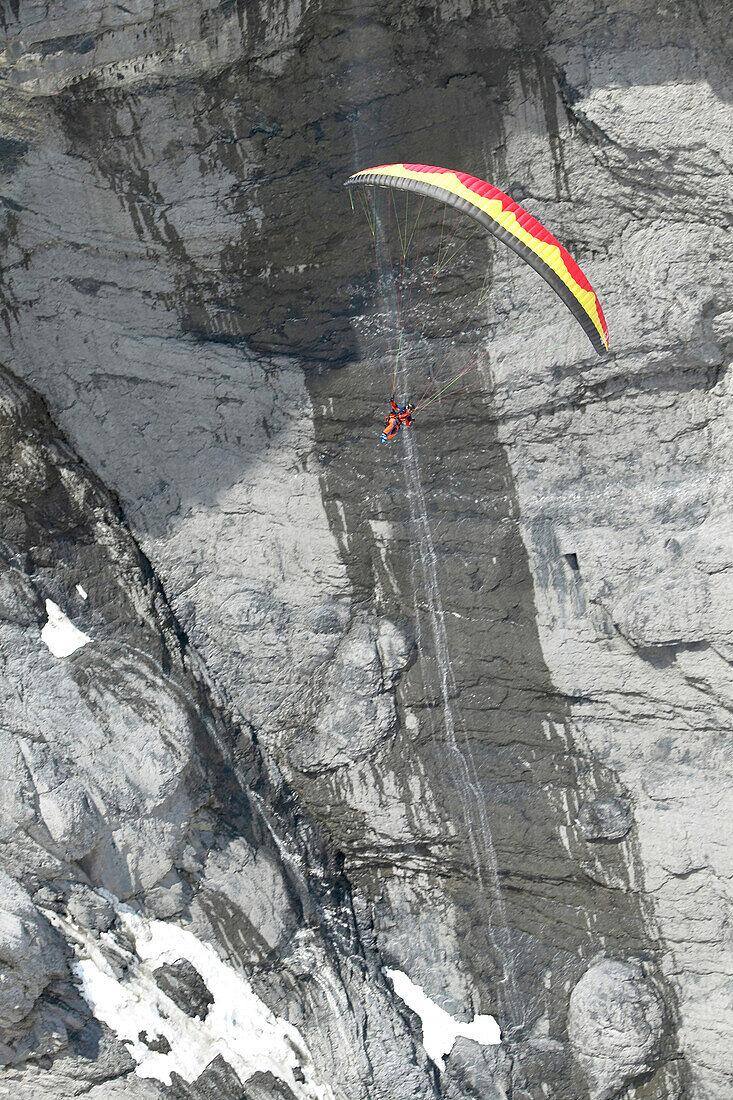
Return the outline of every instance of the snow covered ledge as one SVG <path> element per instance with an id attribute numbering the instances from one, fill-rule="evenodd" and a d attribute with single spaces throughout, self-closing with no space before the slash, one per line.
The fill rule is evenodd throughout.
<path id="1" fill-rule="evenodd" d="M 220 1055 L 234 1070 L 242 1083 L 257 1072 L 268 1072 L 285 1084 L 297 1100 L 336 1100 L 332 1091 L 317 1069 L 303 1037 L 292 1024 L 276 1016 L 256 994 L 242 974 L 221 959 L 211 947 L 183 927 L 142 916 L 105 891 L 99 891 L 116 911 L 120 927 L 96 936 L 72 920 L 48 912 L 49 920 L 69 938 L 77 957 L 73 968 L 84 998 L 97 1019 L 106 1024 L 127 1047 L 136 1064 L 136 1075 L 170 1085 L 173 1071 L 190 1084 Z M 186 1014 L 157 984 L 155 972 L 159 967 L 184 960 L 192 964 L 213 998 L 203 1020 Z"/>
<path id="2" fill-rule="evenodd" d="M 444 1059 L 450 1052 L 459 1035 L 483 1045 L 497 1045 L 501 1043 L 501 1031 L 494 1017 L 487 1015 L 476 1015 L 470 1023 L 457 1020 L 430 999 L 421 987 L 412 982 L 404 972 L 386 967 L 384 973 L 391 981 L 396 994 L 420 1017 L 423 1035 L 423 1046 L 427 1054 L 441 1071 L 445 1069 Z"/>
<path id="3" fill-rule="evenodd" d="M 41 638 L 55 658 L 63 658 L 69 656 L 89 642 L 91 638 L 76 627 L 53 600 L 47 599 L 45 603 L 48 620 L 41 631 Z"/>

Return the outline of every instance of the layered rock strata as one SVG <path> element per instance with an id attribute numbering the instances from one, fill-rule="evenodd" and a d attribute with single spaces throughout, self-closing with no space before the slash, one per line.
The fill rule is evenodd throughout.
<path id="1" fill-rule="evenodd" d="M 4 958 L 25 947 L 29 978 L 4 1024 L 9 1079 L 19 1095 L 73 1095 L 79 1081 L 96 1096 L 240 1095 L 238 1069 L 216 1056 L 198 1078 L 146 1078 L 109 1023 L 94 1023 L 73 966 L 104 944 L 101 972 L 124 963 L 138 982 L 142 948 L 121 939 L 121 898 L 146 917 L 188 928 L 228 957 L 275 1016 L 296 1027 L 305 1049 L 299 1066 L 254 1071 L 243 1085 L 255 1097 L 326 1086 L 340 1097 L 727 1097 L 733 1070 L 725 1008 L 728 865 L 725 738 L 730 725 L 730 569 L 726 419 L 731 329 L 721 222 L 730 115 L 725 95 L 725 4 L 489 4 L 168 3 L 151 6 L 6 4 L 3 13 L 1 358 L 12 372 L 4 377 L 3 607 L 8 853 L 10 923 Z M 542 282 L 496 248 L 486 253 L 494 288 L 469 337 L 485 349 L 477 393 L 433 409 L 383 453 L 375 446 L 388 381 L 373 278 L 362 267 L 363 232 L 340 186 L 356 166 L 402 159 L 457 165 L 494 181 L 554 229 L 590 275 L 608 313 L 613 354 L 597 361 Z M 420 1049 L 421 1023 L 389 988 L 381 968 L 404 972 L 457 1020 L 493 1012 L 504 1034 L 501 1048 L 459 1039 L 441 1069 Z M 445 295 L 424 359 L 437 362 L 465 324 L 463 295 Z M 207 1004 L 187 959 L 167 959 L 159 983 L 164 997 Z M 42 639 L 51 601 L 59 613 L 61 658 Z M 166 1059 L 164 1036 L 146 1033 L 154 1055 Z M 405 384 L 421 385 L 417 361 Z"/>

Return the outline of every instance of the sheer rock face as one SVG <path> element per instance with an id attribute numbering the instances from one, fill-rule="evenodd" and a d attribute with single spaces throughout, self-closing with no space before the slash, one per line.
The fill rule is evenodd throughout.
<path id="1" fill-rule="evenodd" d="M 582 1097 L 727 1098 L 733 1059 L 723 1002 L 729 861 L 730 587 L 727 366 L 732 336 L 721 230 L 725 150 L 732 136 L 724 67 L 727 5 L 527 3 L 339 4 L 324 2 L 96 4 L 6 4 L 0 16 L 0 241 L 0 358 L 16 375 L 2 375 L 0 645 L 3 659 L 2 832 L 12 875 L 34 889 L 36 904 L 97 938 L 111 926 L 98 886 L 194 928 L 237 961 L 273 1010 L 294 1022 L 339 1097 Z M 387 390 L 357 226 L 340 185 L 356 166 L 411 158 L 470 169 L 513 194 L 567 243 L 598 289 L 611 328 L 612 356 L 598 361 L 544 284 L 498 248 L 489 253 L 495 292 L 473 335 L 491 350 L 480 393 L 430 413 L 381 453 L 375 444 Z M 8 1056 L 17 1096 L 41 1095 L 32 1055 L 57 1050 L 41 1094 L 71 1095 L 79 1080 L 90 1096 L 241 1095 L 229 1063 L 213 1061 L 201 1083 L 140 1081 L 125 1049 L 90 1020 L 72 984 L 61 976 L 38 1000 L 66 1022 L 28 1033 Z M 382 982 L 381 966 L 401 968 L 456 1017 L 494 1011 L 506 1037 L 500 1054 L 461 1041 L 438 1078 L 419 1046 L 419 1027 Z M 590 1019 L 602 1048 L 606 1028 L 596 1002 L 620 1004 L 643 957 L 650 1010 L 664 1036 L 634 1058 L 612 1044 L 594 1064 Z M 50 598 L 91 641 L 59 659 L 40 639 Z M 253 1095 L 289 1095 L 278 1078 L 259 1073 L 246 1085 Z M 449 295 L 441 308 L 457 333 L 466 319 Z"/>

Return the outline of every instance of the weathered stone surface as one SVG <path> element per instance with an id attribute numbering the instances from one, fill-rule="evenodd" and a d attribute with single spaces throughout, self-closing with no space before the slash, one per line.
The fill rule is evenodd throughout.
<path id="1" fill-rule="evenodd" d="M 288 1100 L 292 1100 L 292 1093 L 279 1082 L 272 1078 L 271 1074 L 257 1074 L 248 1081 L 244 1095 L 244 1100 Z"/>
<path id="2" fill-rule="evenodd" d="M 255 958 L 260 951 L 267 953 L 283 946 L 299 927 L 298 914 L 293 912 L 292 901 L 278 861 L 265 851 L 255 849 L 239 838 L 216 846 L 209 854 L 200 885 L 204 891 L 234 906 L 239 920 L 243 925 L 249 924 L 252 938 L 251 949 Z"/>
<path id="3" fill-rule="evenodd" d="M 505 1100 L 511 1093 L 511 1063 L 505 1052 L 495 1047 L 482 1048 L 476 1043 L 459 1036 L 446 1060 L 447 1078 L 447 1097 L 454 1095 L 475 1098 L 479 1100 Z"/>
<path id="4" fill-rule="evenodd" d="M 71 888 L 70 894 L 67 904 L 67 912 L 79 925 L 102 932 L 107 931 L 111 926 L 115 918 L 114 909 L 110 903 L 96 892 L 82 884 L 75 883 Z"/>
<path id="5" fill-rule="evenodd" d="M 320 687 L 320 699 L 312 731 L 299 727 L 290 746 L 289 759 L 292 765 L 302 771 L 327 771 L 352 764 L 375 753 L 381 743 L 396 729 L 398 719 L 391 684 L 407 655 L 399 651 L 385 653 L 390 668 L 386 676 L 381 657 L 383 649 L 372 623 L 362 621 L 353 624 L 338 646 Z"/>
<path id="6" fill-rule="evenodd" d="M 628 804 L 619 799 L 609 798 L 597 798 L 581 805 L 578 815 L 578 823 L 580 831 L 584 838 L 588 840 L 619 840 L 628 834 L 632 824 L 631 814 Z"/>
<path id="7" fill-rule="evenodd" d="M 569 989 L 581 990 L 589 957 L 644 955 L 667 1007 L 659 1064 L 636 1092 L 666 1100 L 728 1100 L 733 1074 L 732 1026 L 724 1005 L 730 859 L 731 556 L 728 511 L 730 309 L 724 221 L 729 140 L 728 5 L 566 0 L 510 2 L 269 3 L 41 4 L 4 5 L 0 37 L 0 357 L 48 400 L 56 429 L 35 394 L 3 379 L 0 607 L 2 840 L 12 874 L 51 887 L 79 922 L 97 928 L 99 917 L 77 895 L 78 876 L 144 901 L 162 919 L 194 922 L 254 973 L 263 998 L 296 1022 L 344 1097 L 463 1096 L 503 1089 L 512 1100 L 586 1100 L 588 1082 L 572 1066 L 567 1038 Z M 378 452 L 375 438 L 388 388 L 373 276 L 362 276 L 361 239 L 340 184 L 355 166 L 409 157 L 469 168 L 509 191 L 567 242 L 598 288 L 611 327 L 612 355 L 600 361 L 542 281 L 499 248 L 490 250 L 492 296 L 465 339 L 487 349 L 477 394 L 425 410 L 411 435 Z M 505 1062 L 466 1058 L 461 1071 L 437 1080 L 379 976 L 384 963 L 406 968 L 450 1012 L 495 1011 L 505 1034 Z M 463 286 L 445 290 L 405 384 L 415 392 L 465 321 Z M 69 1057 L 78 1023 L 40 1085 L 30 1065 L 11 1080 L 19 1095 L 70 1095 L 94 1061 Z M 49 598 L 92 640 L 70 656 L 56 659 L 39 640 Z M 129 1060 L 93 1082 L 89 1096 L 154 1096 L 166 1087 L 132 1078 Z M 635 828 L 610 837 L 581 809 L 628 799 Z M 223 1073 L 218 1094 L 239 1086 Z"/>
<path id="8" fill-rule="evenodd" d="M 175 1074 L 169 1094 L 175 1100 L 209 1100 L 216 1100 L 223 1095 L 238 1100 L 249 1100 L 244 1086 L 231 1068 L 223 1059 L 219 1058 L 214 1060 L 200 1076 L 190 1085 Z M 278 1097 L 278 1088 L 282 1085 L 271 1075 L 274 1098 Z"/>
<path id="9" fill-rule="evenodd" d="M 659 1056 L 663 1030 L 663 1011 L 656 992 L 644 976 L 640 966 L 616 960 L 602 960 L 589 967 L 571 993 L 568 1026 L 570 1039 L 590 1084 L 592 1100 L 607 1100 L 622 1093 L 624 1086 L 653 1070 Z"/>
<path id="10" fill-rule="evenodd" d="M 432 1090 L 425 1060 L 401 1019 L 370 955 L 364 952 L 348 906 L 348 886 L 307 820 L 295 817 L 285 788 L 272 786 L 249 730 L 229 731 L 194 653 L 182 648 L 182 636 L 142 555 L 122 524 L 116 503 L 57 435 L 40 400 L 12 376 L 1 373 L 2 548 L 24 580 L 13 589 L 25 606 L 37 606 L 30 593 L 49 593 L 70 609 L 92 640 L 64 658 L 53 655 L 40 636 L 44 616 L 14 614 L 0 623 L 0 649 L 9 678 L 3 679 L 7 802 L 2 822 L 8 866 L 40 886 L 33 895 L 65 929 L 77 928 L 69 944 L 74 952 L 89 950 L 110 922 L 109 906 L 79 880 L 78 858 L 94 885 L 143 898 L 153 914 L 172 921 L 191 905 L 202 936 L 249 927 L 253 954 L 235 934 L 241 964 L 257 964 L 257 981 L 272 1004 L 300 1022 L 303 1035 L 338 1007 L 338 1019 L 364 1018 L 368 1002 L 371 1025 L 367 1042 L 353 1024 L 349 1041 L 327 1055 L 328 1068 L 355 1096 L 366 1097 L 369 1050 L 380 1053 L 368 1081 L 386 1096 L 406 1064 L 416 1097 Z M 8 969 L 5 986 L 17 1028 L 4 1034 L 2 1061 L 20 1067 L 44 1057 L 58 1063 L 42 1087 L 63 1096 L 106 1089 L 113 1096 L 135 1067 L 128 1055 L 99 1065 L 89 1047 L 79 1047 L 79 1033 L 89 1029 L 88 1009 L 68 979 L 66 960 L 58 953 L 59 969 L 42 973 L 29 955 L 26 978 Z M 226 838 L 216 841 L 212 825 L 243 834 L 234 844 L 257 856 L 249 875 L 245 861 L 215 859 L 228 848 Z M 307 993 L 312 1012 L 299 1003 L 301 983 L 312 968 L 319 976 L 319 994 Z M 212 854 L 210 880 L 200 883 L 199 897 L 184 876 L 204 870 L 204 853 Z M 16 1082 L 18 1095 L 34 1096 L 33 1065 Z M 141 1045 L 164 1056 L 162 1036 L 146 1031 Z M 124 951 L 106 963 L 119 978 L 130 963 Z M 350 946 L 336 973 L 333 952 L 345 935 Z M 147 1085 L 132 1083 L 131 1095 L 161 1095 Z M 43 924 L 28 898 L 29 916 Z M 270 952 L 281 944 L 288 961 Z M 84 580 L 84 594 L 71 595 Z"/>
<path id="11" fill-rule="evenodd" d="M 2 976 L 0 980 L 0 1028 L 6 1031 L 26 1018 L 40 995 L 53 979 L 65 975 L 66 968 L 61 947 L 51 928 L 34 906 L 29 895 L 6 874 L 0 872 L 0 961 L 2 965 Z"/>
<path id="12" fill-rule="evenodd" d="M 154 971 L 154 977 L 159 987 L 186 1013 L 203 1019 L 206 1015 L 213 998 L 200 975 L 188 960 L 177 960 Z"/>
<path id="13" fill-rule="evenodd" d="M 152 1034 L 147 1031 L 140 1031 L 137 1038 L 151 1051 L 164 1055 L 169 1053 L 172 1049 L 170 1044 L 166 1037 L 158 1034 Z"/>

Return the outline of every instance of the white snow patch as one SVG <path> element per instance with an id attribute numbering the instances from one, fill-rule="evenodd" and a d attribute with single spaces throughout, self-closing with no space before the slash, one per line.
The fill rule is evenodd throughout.
<path id="1" fill-rule="evenodd" d="M 112 931 L 97 937 L 67 920 L 55 919 L 76 943 L 78 959 L 74 967 L 83 995 L 97 1018 L 109 1026 L 128 1047 L 139 1076 L 170 1084 L 173 1071 L 191 1084 L 219 1054 L 229 1063 L 243 1083 L 256 1072 L 269 1072 L 287 1085 L 297 1100 L 335 1100 L 330 1088 L 317 1071 L 306 1043 L 294 1026 L 274 1015 L 239 972 L 221 960 L 211 947 L 198 939 L 192 932 L 170 923 L 144 918 L 106 894 L 115 905 L 123 928 L 135 941 L 135 954 L 125 948 Z M 204 1020 L 190 1017 L 159 989 L 152 975 L 159 966 L 186 958 L 197 970 L 214 999 Z M 140 1037 L 144 1032 L 149 1039 L 163 1035 L 172 1048 L 166 1054 L 151 1050 Z"/>
<path id="2" fill-rule="evenodd" d="M 59 607 L 48 598 L 45 603 L 48 620 L 41 632 L 41 638 L 55 657 L 62 658 L 70 655 L 90 641 L 90 637 L 78 630 Z"/>
<path id="3" fill-rule="evenodd" d="M 412 982 L 404 972 L 390 968 L 385 968 L 385 973 L 392 983 L 396 994 L 420 1017 L 423 1031 L 423 1045 L 427 1054 L 442 1071 L 445 1067 L 444 1058 L 452 1048 L 458 1036 L 463 1036 L 482 1045 L 498 1045 L 501 1041 L 501 1031 L 494 1017 L 489 1015 L 476 1015 L 470 1023 L 457 1020 L 428 997 L 421 987 Z"/>
<path id="4" fill-rule="evenodd" d="M 82 599 L 86 600 L 88 597 L 88 593 L 81 584 L 76 584 L 76 592 L 80 595 Z"/>

